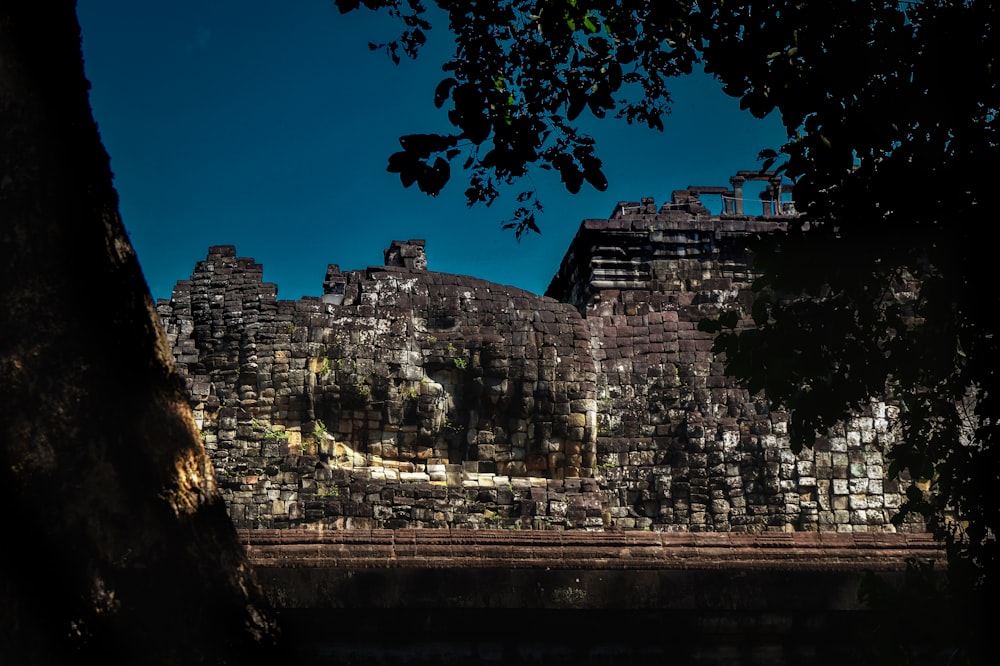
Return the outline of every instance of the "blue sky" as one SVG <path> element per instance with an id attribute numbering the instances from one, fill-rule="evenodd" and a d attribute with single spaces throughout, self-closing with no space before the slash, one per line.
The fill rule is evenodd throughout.
<path id="1" fill-rule="evenodd" d="M 449 131 L 444 114 L 431 103 L 449 41 L 443 25 L 432 31 L 425 55 L 396 66 L 383 53 L 369 51 L 367 43 L 393 37 L 394 24 L 369 11 L 340 15 L 331 0 L 300 0 L 282 3 L 254 0 L 176 0 L 156 4 L 123 0 L 78 0 L 86 71 L 92 84 L 91 103 L 114 172 L 122 216 L 154 298 L 167 298 L 176 280 L 186 279 L 211 244 L 235 244 L 239 256 L 252 257 L 264 265 L 264 279 L 278 284 L 280 299 L 319 296 L 328 263 L 351 269 L 382 264 L 382 251 L 395 239 L 426 239 L 429 269 L 474 276 L 543 293 L 582 220 L 607 217 L 618 201 L 651 196 L 659 203 L 667 201 L 672 190 L 691 185 L 725 185 L 736 170 L 756 168 L 759 150 L 779 147 L 785 135 L 777 118 L 755 120 L 706 75 L 676 81 L 674 108 L 663 134 L 612 120 L 592 124 L 610 187 L 601 193 L 586 186 L 578 196 L 567 193 L 554 175 L 540 171 L 532 176 L 546 211 L 539 221 L 542 233 L 517 240 L 500 225 L 513 208 L 501 200 L 489 208 L 465 206 L 463 172 L 456 170 L 443 194 L 433 199 L 384 170 L 401 134 Z"/>

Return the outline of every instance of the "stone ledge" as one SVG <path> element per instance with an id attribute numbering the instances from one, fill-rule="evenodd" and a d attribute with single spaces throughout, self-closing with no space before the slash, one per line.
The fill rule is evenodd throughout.
<path id="1" fill-rule="evenodd" d="M 826 572 L 845 571 L 903 571 L 909 558 L 944 562 L 943 546 L 928 534 L 858 533 L 820 533 L 812 532 L 743 534 L 725 533 L 521 531 L 421 529 L 379 530 L 240 530 L 239 535 L 254 566 L 289 568 L 416 568 L 433 569 L 501 567 L 576 570 L 785 570 Z"/>

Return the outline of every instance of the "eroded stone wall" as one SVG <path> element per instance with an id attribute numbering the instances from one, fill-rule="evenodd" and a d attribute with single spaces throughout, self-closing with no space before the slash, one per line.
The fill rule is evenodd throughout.
<path id="1" fill-rule="evenodd" d="M 429 271 L 423 241 L 396 241 L 385 251 L 385 265 L 344 272 L 331 264 L 320 297 L 283 302 L 252 259 L 239 258 L 233 246 L 216 246 L 158 307 L 234 521 L 240 527 L 400 528 L 405 527 L 502 527 L 519 529 L 640 529 L 743 532 L 809 530 L 884 531 L 900 502 L 900 487 L 886 480 L 882 452 L 894 429 L 893 408 L 877 403 L 800 454 L 790 452 L 786 415 L 734 385 L 711 352 L 712 338 L 696 329 L 699 318 L 749 301 L 750 270 L 743 239 L 781 224 L 781 219 L 709 215 L 690 189 L 659 209 L 648 201 L 620 204 L 609 220 L 585 220 L 545 296 L 472 278 Z"/>
<path id="2" fill-rule="evenodd" d="M 814 448 L 793 454 L 788 433 L 788 415 L 773 408 L 762 396 L 751 396 L 724 374 L 723 361 L 712 353 L 713 337 L 697 330 L 698 320 L 751 301 L 751 260 L 744 243 L 751 234 L 769 233 L 783 222 L 778 218 L 711 217 L 688 192 L 678 192 L 672 205 L 658 209 L 646 203 L 622 202 L 610 219 L 584 221 L 547 293 L 576 304 L 587 321 L 598 378 L 598 477 L 609 500 L 612 525 L 628 527 L 651 525 L 664 529 L 729 531 L 794 530 L 882 531 L 895 529 L 888 522 L 901 503 L 897 482 L 887 482 L 882 454 L 894 431 L 894 409 L 880 402 L 819 440 Z"/>
<path id="3" fill-rule="evenodd" d="M 533 522 L 534 512 L 523 515 L 525 503 L 513 503 L 514 479 L 538 479 L 517 488 L 531 494 L 551 483 L 557 497 L 567 476 L 574 490 L 596 470 L 596 376 L 586 323 L 573 307 L 548 298 L 473 278 L 430 272 L 420 267 L 390 265 L 343 273 L 334 265 L 328 271 L 324 298 L 277 301 L 275 286 L 262 282 L 261 268 L 251 260 L 237 257 L 233 246 L 217 246 L 159 307 L 181 371 L 188 381 L 195 413 L 238 525 L 334 521 L 337 525 L 426 524 L 437 525 Z M 386 253 L 387 261 L 406 255 L 409 244 Z M 561 512 L 558 499 L 545 500 L 545 511 Z"/>

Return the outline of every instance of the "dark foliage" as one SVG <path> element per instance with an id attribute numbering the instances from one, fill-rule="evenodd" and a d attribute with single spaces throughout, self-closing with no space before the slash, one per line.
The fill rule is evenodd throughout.
<path id="1" fill-rule="evenodd" d="M 582 114 L 618 117 L 659 130 L 670 105 L 669 81 L 700 63 L 752 115 L 780 114 L 789 137 L 784 147 L 762 147 L 762 162 L 793 181 L 797 211 L 785 232 L 757 240 L 758 298 L 745 319 L 731 316 L 703 323 L 712 332 L 732 374 L 793 412 L 793 446 L 804 446 L 850 411 L 886 396 L 899 405 L 901 438 L 890 452 L 891 472 L 913 479 L 905 510 L 922 514 L 945 541 L 970 603 L 992 598 L 996 575 L 1000 469 L 997 450 L 1000 343 L 994 322 L 1000 301 L 993 277 L 991 235 L 993 180 L 1000 174 L 997 4 L 973 0 L 846 2 L 531 0 L 474 1 L 438 0 L 457 45 L 434 99 L 457 129 L 452 136 L 408 140 L 390 162 L 404 181 L 436 194 L 448 179 L 447 163 L 464 155 L 468 203 L 489 202 L 533 167 L 557 170 L 568 191 L 607 187 L 594 141 L 573 123 Z M 340 10 L 384 9 L 401 18 L 408 29 L 385 49 L 414 56 L 430 24 L 419 0 L 335 1 Z M 509 226 L 519 235 L 536 229 L 537 197 L 529 186 Z"/>

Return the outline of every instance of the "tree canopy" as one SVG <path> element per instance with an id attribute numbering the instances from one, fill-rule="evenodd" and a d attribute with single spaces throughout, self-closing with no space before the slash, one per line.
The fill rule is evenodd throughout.
<path id="1" fill-rule="evenodd" d="M 895 399 L 901 408 L 901 440 L 890 452 L 892 472 L 930 483 L 930 494 L 913 484 L 906 509 L 920 512 L 945 540 L 973 589 L 992 588 L 997 560 L 996 533 L 1000 522 L 997 395 L 998 339 L 994 322 L 998 304 L 988 227 L 993 180 L 1000 171 L 997 9 L 995 3 L 972 0 L 844 2 L 632 0 L 437 0 L 430 11 L 421 0 L 334 0 L 341 13 L 364 8 L 386 11 L 402 21 L 400 38 L 371 48 L 384 49 L 394 59 L 417 54 L 434 22 L 446 20 L 456 46 L 433 97 L 455 129 L 448 135 L 414 133 L 400 138 L 402 150 L 389 157 L 388 169 L 431 195 L 441 191 L 458 159 L 468 178 L 468 204 L 492 203 L 503 186 L 517 186 L 532 168 L 557 170 L 568 191 L 607 187 L 594 139 L 579 129 L 580 116 L 613 117 L 669 132 L 670 80 L 702 66 L 752 115 L 779 114 L 788 134 L 784 146 L 761 146 L 762 169 L 776 169 L 794 182 L 796 211 L 785 231 L 756 241 L 758 298 L 747 317 L 725 316 L 702 325 L 717 336 L 731 374 L 793 411 L 793 446 L 809 445 L 820 431 L 879 396 Z M 518 235 L 538 229 L 535 213 L 541 207 L 533 188 L 524 187 L 510 225 Z"/>

